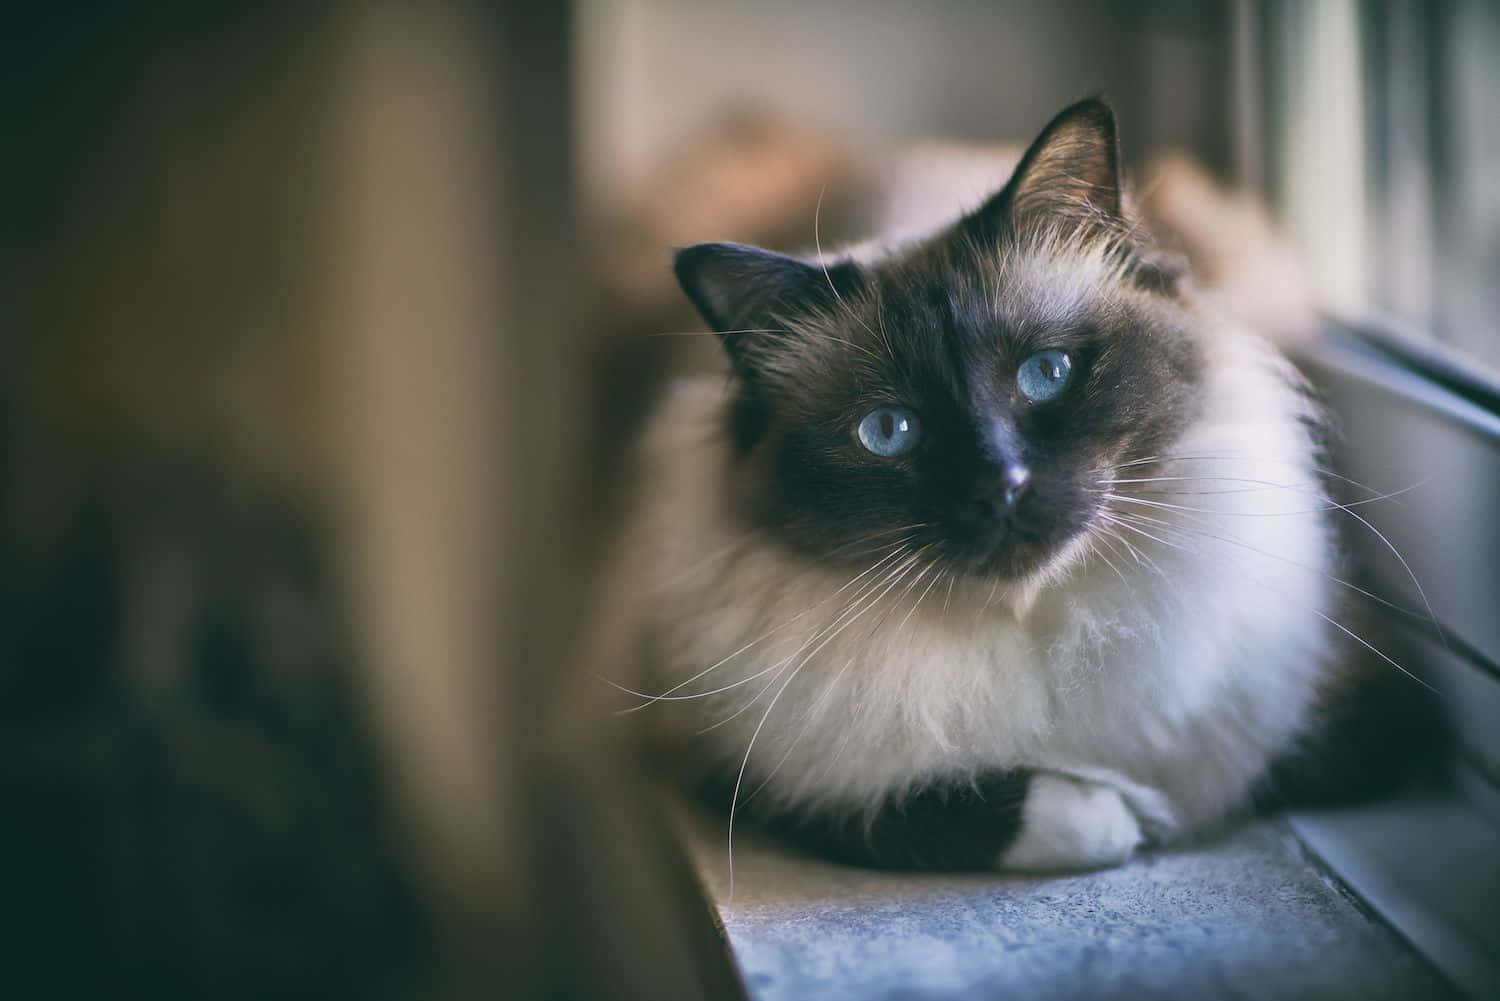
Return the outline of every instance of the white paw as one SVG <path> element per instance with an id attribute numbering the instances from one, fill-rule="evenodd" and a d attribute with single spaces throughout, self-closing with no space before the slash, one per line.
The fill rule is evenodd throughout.
<path id="1" fill-rule="evenodd" d="M 1016 839 L 998 860 L 1000 868 L 1040 871 L 1098 868 L 1123 863 L 1145 839 L 1137 819 L 1117 789 L 1088 781 L 1044 772 L 1032 779 L 1023 809 L 1021 829 Z"/>

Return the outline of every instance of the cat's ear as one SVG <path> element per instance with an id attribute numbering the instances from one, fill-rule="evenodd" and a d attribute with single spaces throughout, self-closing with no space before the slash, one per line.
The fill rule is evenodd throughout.
<path id="1" fill-rule="evenodd" d="M 854 292 L 860 279 L 855 265 L 847 261 L 825 267 L 771 251 L 732 243 L 708 243 L 677 251 L 674 264 L 675 275 L 684 292 L 724 343 L 731 357 L 739 362 L 757 338 L 780 336 L 779 326 L 790 316 L 829 309 Z"/>
<path id="2" fill-rule="evenodd" d="M 1027 150 L 1005 188 L 964 221 L 964 227 L 974 235 L 993 239 L 1006 232 L 1020 233 L 1046 228 L 1070 235 L 1095 229 L 1107 230 L 1120 220 L 1122 212 L 1120 165 L 1115 115 L 1109 105 L 1095 97 L 1074 104 L 1056 116 Z"/>

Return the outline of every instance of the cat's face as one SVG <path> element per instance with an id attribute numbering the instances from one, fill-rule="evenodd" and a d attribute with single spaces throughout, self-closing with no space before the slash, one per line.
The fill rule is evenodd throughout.
<path id="1" fill-rule="evenodd" d="M 1045 570 L 1096 522 L 1103 481 L 1119 463 L 1150 457 L 1165 448 L 1193 419 L 1200 363 L 1187 316 L 1173 298 L 1170 279 L 1141 256 L 1121 220 L 1112 116 L 1095 101 L 1060 115 L 1031 149 L 1004 191 L 946 233 L 872 263 L 846 261 L 824 268 L 750 248 L 706 244 L 680 253 L 677 271 L 687 291 L 722 335 L 735 365 L 739 391 L 729 430 L 738 454 L 738 486 L 749 516 L 791 545 L 829 563 L 866 564 L 897 552 L 912 553 L 964 574 L 1015 580 Z"/>

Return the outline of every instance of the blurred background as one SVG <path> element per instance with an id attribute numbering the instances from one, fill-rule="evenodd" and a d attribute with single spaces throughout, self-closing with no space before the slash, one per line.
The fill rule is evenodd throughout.
<path id="1" fill-rule="evenodd" d="M 723 996 L 737 988 L 696 886 L 651 806 L 626 732 L 610 721 L 575 648 L 589 621 L 591 577 L 620 490 L 622 449 L 671 372 L 720 364 L 711 338 L 675 337 L 700 329 L 669 278 L 670 248 L 714 238 L 806 249 L 865 235 L 936 199 L 956 214 L 1005 177 L 1009 156 L 1066 103 L 1097 92 L 1113 101 L 1143 205 L 1215 285 L 1242 296 L 1271 334 L 1295 341 L 1325 315 L 1381 323 L 1472 374 L 1500 367 L 1500 9 L 1485 0 L 1125 2 L 579 0 L 575 3 L 254 5 L 20 4 L 0 32 L 4 141 L 0 275 L 0 738 L 4 940 L 14 980 L 60 996 L 146 991 L 165 996 Z"/>

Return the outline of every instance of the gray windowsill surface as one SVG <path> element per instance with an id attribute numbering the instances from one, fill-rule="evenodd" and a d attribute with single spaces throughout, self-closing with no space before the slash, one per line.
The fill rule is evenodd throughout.
<path id="1" fill-rule="evenodd" d="M 1048 878 L 981 874 L 964 876 L 875 872 L 834 865 L 742 832 L 736 834 L 734 896 L 729 897 L 723 820 L 686 807 L 677 810 L 688 848 L 722 925 L 748 993 L 755 1001 L 798 1001 L 802 999 L 1157 998 L 1435 998 L 1460 996 L 1432 964 L 1353 896 L 1304 849 L 1288 819 L 1265 820 L 1233 830 L 1215 842 L 1176 852 L 1143 855 L 1121 869 Z"/>

